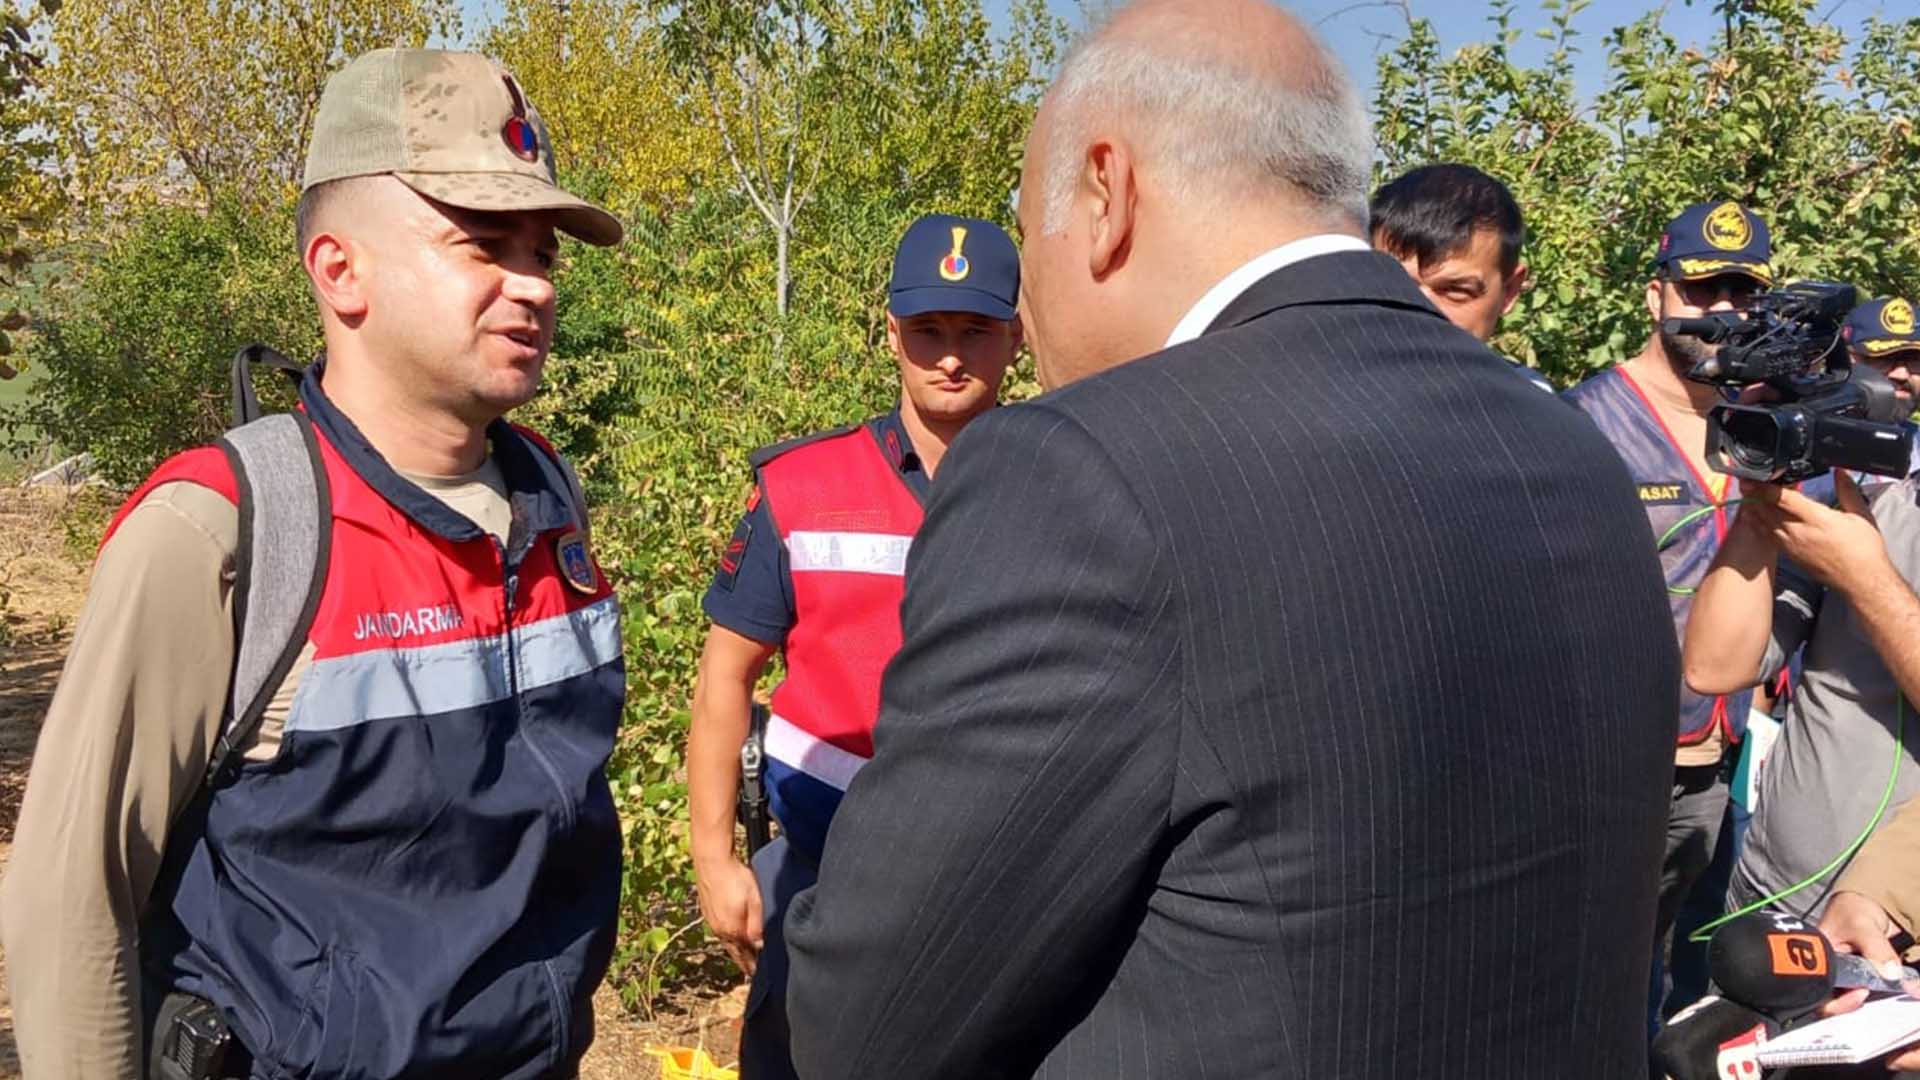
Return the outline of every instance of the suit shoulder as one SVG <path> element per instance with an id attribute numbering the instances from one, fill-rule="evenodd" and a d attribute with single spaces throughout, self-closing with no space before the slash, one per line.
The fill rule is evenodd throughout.
<path id="1" fill-rule="evenodd" d="M 997 406 L 970 420 L 954 441 L 956 447 L 963 441 L 970 447 L 969 454 L 979 454 L 984 444 L 1015 443 L 1032 450 L 1028 443 L 1045 439 L 1063 425 L 1085 431 L 1085 425 L 1074 415 L 1073 402 L 1081 385 L 1077 383 L 1021 403 Z"/>
<path id="2" fill-rule="evenodd" d="M 1116 417 L 1141 415 L 1136 409 L 1113 407 L 1118 399 L 1092 382 L 1105 378 L 1103 374 L 1021 403 L 998 407 L 970 421 L 949 448 L 946 469 L 980 478 L 1001 479 L 1067 470 L 1082 484 L 1103 484 L 1099 477 L 1113 477 L 1131 486 L 1120 463 L 1138 457 L 1130 450 Z"/>
<path id="3" fill-rule="evenodd" d="M 852 433 L 860 430 L 870 423 L 871 419 L 800 436 L 758 448 L 751 452 L 749 460 L 752 467 L 758 469 L 777 458 L 798 449 Z"/>

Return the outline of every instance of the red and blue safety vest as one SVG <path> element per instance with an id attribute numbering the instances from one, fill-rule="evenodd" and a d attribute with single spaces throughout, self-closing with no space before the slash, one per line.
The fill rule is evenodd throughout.
<path id="1" fill-rule="evenodd" d="M 246 762 L 206 800 L 204 825 L 182 836 L 175 881 L 150 904 L 140 948 L 151 982 L 204 997 L 219 1007 L 254 1058 L 256 1075 L 293 1076 L 534 1078 L 571 1076 L 592 1037 L 592 994 L 610 963 L 621 880 L 621 836 L 605 773 L 625 692 L 617 603 L 605 579 L 579 549 L 569 485 L 555 456 L 534 434 L 499 421 L 488 432 L 509 491 L 514 523 L 507 545 L 397 474 L 323 394 L 312 373 L 300 393 L 316 431 L 333 501 L 328 572 L 309 640 L 313 662 L 297 682 L 279 748 L 270 760 Z M 163 463 L 129 505 L 158 484 L 187 480 L 236 498 L 235 478 L 221 450 L 202 447 Z"/>
<path id="2" fill-rule="evenodd" d="M 848 784 L 872 754 L 872 732 L 879 710 L 881 675 L 902 642 L 900 615 L 907 555 L 923 517 L 922 504 L 866 424 L 776 447 L 754 455 L 761 495 L 787 553 L 795 616 L 785 641 L 786 679 L 774 690 L 764 748 L 770 806 L 792 846 L 817 861 L 831 818 Z"/>

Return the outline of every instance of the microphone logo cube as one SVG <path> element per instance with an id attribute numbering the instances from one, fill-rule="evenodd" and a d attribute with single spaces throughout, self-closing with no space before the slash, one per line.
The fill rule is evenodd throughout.
<path id="1" fill-rule="evenodd" d="M 1827 948 L 1824 941 L 1814 934 L 1777 933 L 1767 935 L 1773 974 L 1785 976 L 1825 976 L 1828 972 Z"/>

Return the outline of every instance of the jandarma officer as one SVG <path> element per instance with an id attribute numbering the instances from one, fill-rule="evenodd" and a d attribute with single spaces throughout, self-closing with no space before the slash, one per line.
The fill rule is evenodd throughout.
<path id="1" fill-rule="evenodd" d="M 233 1041 L 217 1076 L 571 1077 L 593 1036 L 592 994 L 609 964 L 621 873 L 620 835 L 604 772 L 624 694 L 616 602 L 585 547 L 583 512 L 563 464 L 538 436 L 501 418 L 535 394 L 554 332 L 556 228 L 598 245 L 622 236 L 612 215 L 556 187 L 550 142 L 513 75 L 478 54 L 386 49 L 359 57 L 328 81 L 316 114 L 298 214 L 299 249 L 323 322 L 326 353 L 299 388 L 331 502 L 317 529 L 331 553 L 309 635 L 233 771 L 198 798 L 227 709 L 236 648 L 234 579 L 242 497 L 221 449 L 196 448 L 161 464 L 112 521 L 32 769 L 4 891 L 4 934 L 22 1064 L 33 1080 L 122 1080 L 143 1075 L 143 1019 L 183 1001 L 207 1003 Z"/>
<path id="2" fill-rule="evenodd" d="M 714 624 L 705 643 L 694 696 L 688 757 L 692 847 L 703 914 L 710 927 L 754 978 L 741 1037 L 743 1080 L 791 1076 L 784 1005 L 785 959 L 780 927 L 788 900 L 813 882 L 834 809 L 849 781 L 871 754 L 882 670 L 901 643 L 899 611 L 907 550 L 922 518 L 922 503 L 948 446 L 970 420 L 994 406 L 1002 379 L 1020 347 L 1018 256 L 1010 237 L 990 222 L 935 214 L 915 221 L 897 247 L 888 305 L 888 339 L 899 367 L 901 393 L 895 410 L 865 422 L 768 447 L 753 454 L 754 487 L 703 604 Z M 773 693 L 765 743 L 767 788 L 783 835 L 755 856 L 752 871 L 734 856 L 734 805 L 754 686 L 775 650 L 783 651 L 788 674 Z"/>

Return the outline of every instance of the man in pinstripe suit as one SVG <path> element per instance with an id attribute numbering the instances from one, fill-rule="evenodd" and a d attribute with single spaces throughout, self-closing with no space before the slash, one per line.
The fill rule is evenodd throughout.
<path id="1" fill-rule="evenodd" d="M 1153 0 L 1123 9 L 1067 59 L 1030 136 L 1021 193 L 1024 315 L 1048 395 L 977 419 L 953 445 L 909 559 L 902 649 L 885 676 L 873 759 L 851 784 L 827 839 L 819 883 L 788 915 L 794 1059 L 803 1078 L 981 1078 L 1607 1078 L 1644 1072 L 1641 1017 L 1664 820 L 1677 657 L 1627 473 L 1599 434 L 1433 310 L 1397 263 L 1362 244 L 1370 142 L 1352 87 L 1309 33 L 1262 0 Z"/>

